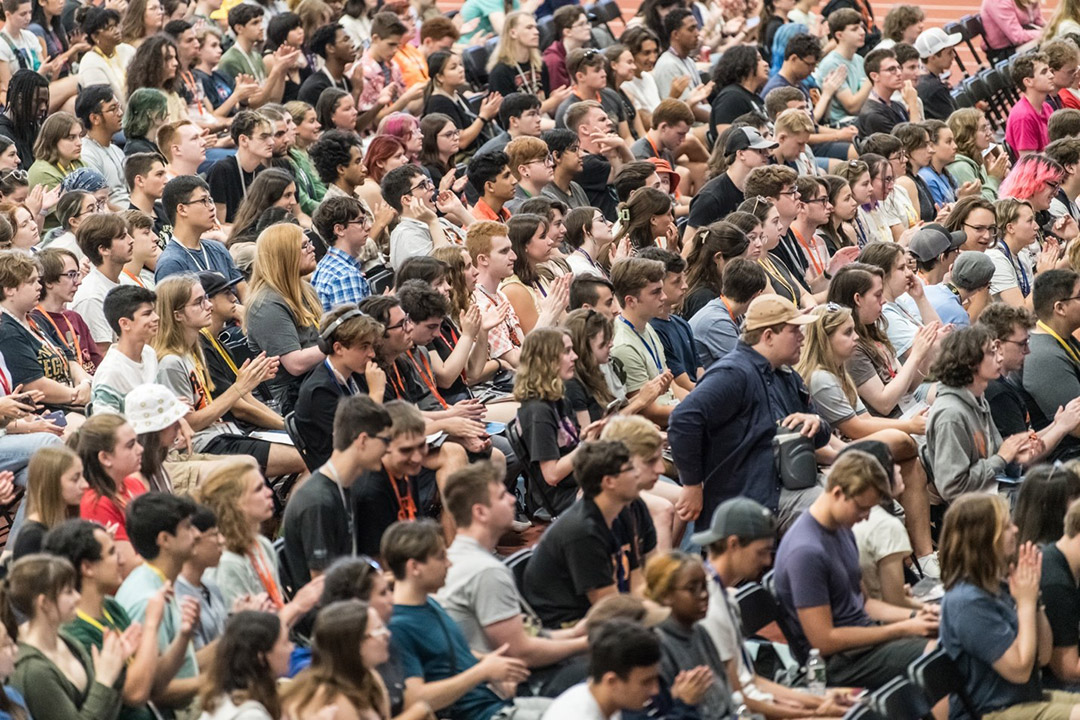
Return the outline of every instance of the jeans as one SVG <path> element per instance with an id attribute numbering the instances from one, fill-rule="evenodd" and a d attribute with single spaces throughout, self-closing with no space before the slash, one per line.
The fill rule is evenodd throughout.
<path id="1" fill-rule="evenodd" d="M 15 484 L 26 489 L 28 463 L 35 452 L 44 447 L 63 445 L 61 438 L 50 433 L 6 434 L 0 438 L 0 471 L 10 470 L 15 474 Z M 13 547 L 16 535 L 25 517 L 27 503 L 25 501 L 20 504 L 9 534 L 8 546 Z"/>

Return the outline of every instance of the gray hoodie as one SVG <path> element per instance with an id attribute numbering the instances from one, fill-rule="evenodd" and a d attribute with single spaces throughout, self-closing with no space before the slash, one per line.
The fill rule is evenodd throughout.
<path id="1" fill-rule="evenodd" d="M 928 456 L 932 466 L 935 487 L 948 503 L 965 492 L 994 492 L 997 487 L 996 477 L 1005 472 L 1005 460 L 994 453 L 1002 443 L 1002 439 L 993 421 L 990 409 L 985 397 L 976 398 L 968 389 L 951 387 L 939 384 L 937 397 L 930 410 L 926 431 Z"/>

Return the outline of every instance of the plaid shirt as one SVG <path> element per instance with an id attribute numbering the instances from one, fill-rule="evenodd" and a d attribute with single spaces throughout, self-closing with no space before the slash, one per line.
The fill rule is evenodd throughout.
<path id="1" fill-rule="evenodd" d="M 336 247 L 330 247 L 327 253 L 318 264 L 312 279 L 312 283 L 326 311 L 344 303 L 356 303 L 371 295 L 370 286 L 361 268 L 361 263 Z"/>

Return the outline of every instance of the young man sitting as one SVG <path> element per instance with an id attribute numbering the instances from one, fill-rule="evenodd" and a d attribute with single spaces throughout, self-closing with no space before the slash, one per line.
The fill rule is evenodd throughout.
<path id="1" fill-rule="evenodd" d="M 381 402 L 386 388 L 386 374 L 374 361 L 376 344 L 383 336 L 383 327 L 378 321 L 360 312 L 355 305 L 346 303 L 335 307 L 324 316 L 320 324 L 320 337 L 330 350 L 325 362 L 318 365 L 307 375 L 301 385 L 294 413 L 297 431 L 304 440 L 310 466 L 320 466 L 329 459 L 333 451 L 333 439 L 326 429 L 333 426 L 335 411 L 342 397 L 357 395 L 362 392 L 358 379 L 362 378 L 368 395 L 377 402 Z"/>
<path id="2" fill-rule="evenodd" d="M 541 100 L 534 95 L 523 92 L 513 92 L 504 96 L 499 112 L 499 125 L 506 129 L 495 137 L 485 143 L 477 150 L 476 155 L 497 151 L 504 151 L 507 144 L 519 137 L 541 137 Z"/>
<path id="3" fill-rule="evenodd" d="M 602 104 L 594 100 L 587 100 L 575 103 L 568 108 L 565 117 L 566 127 L 577 135 L 582 170 L 573 179 L 582 187 L 591 205 L 598 208 L 608 220 L 614 222 L 617 218 L 617 203 L 611 184 L 622 165 L 635 160 L 623 137 L 613 132 L 612 121 Z"/>
<path id="4" fill-rule="evenodd" d="M 507 228 L 504 224 L 490 221 L 481 221 L 472 225 L 468 231 L 466 247 L 476 268 L 477 276 L 476 285 L 472 298 L 483 313 L 506 306 L 507 310 L 506 319 L 488 332 L 489 356 L 499 364 L 499 371 L 511 371 L 518 367 L 524 335 L 517 316 L 506 297 L 499 288 L 500 282 L 514 274 L 513 263 L 516 256 L 511 247 Z"/>
<path id="5" fill-rule="evenodd" d="M 159 319 L 155 309 L 156 295 L 151 291 L 135 285 L 121 285 L 106 294 L 103 306 L 104 315 L 117 341 L 111 345 L 98 366 L 92 384 L 91 401 L 96 413 L 108 410 L 124 413 L 124 397 L 137 386 L 155 382 L 157 373 L 157 356 L 150 343 L 156 333 Z"/>
<path id="6" fill-rule="evenodd" d="M 373 220 L 356 197 L 333 197 L 324 200 L 315 211 L 312 225 L 329 246 L 327 252 L 318 263 L 311 282 L 327 312 L 339 305 L 349 303 L 355 304 L 371 294 L 371 289 L 359 259 L 367 245 Z"/>
<path id="7" fill-rule="evenodd" d="M 836 47 L 822 59 L 815 73 L 815 78 L 819 86 L 823 86 L 831 72 L 838 67 L 845 67 L 846 74 L 829 107 L 828 121 L 835 123 L 858 113 L 872 90 L 872 84 L 865 71 L 863 56 L 858 53 L 865 41 L 866 31 L 862 15 L 851 7 L 830 14 L 828 18 L 828 39 L 836 42 Z"/>
<path id="8" fill-rule="evenodd" d="M 423 170 L 417 165 L 408 164 L 387 172 L 380 183 L 382 198 L 398 213 L 399 221 L 390 236 L 390 264 L 397 271 L 408 258 L 430 255 L 433 250 L 451 244 L 463 244 L 465 236 L 464 229 L 474 222 L 473 216 L 462 204 L 460 198 L 455 193 L 449 193 L 449 198 L 439 198 L 437 190 Z M 438 211 L 442 211 L 446 215 L 440 218 Z"/>
<path id="9" fill-rule="evenodd" d="M 572 209 L 589 206 L 590 202 L 584 190 L 574 179 L 582 170 L 583 166 L 577 134 L 567 129 L 553 129 L 543 133 L 542 137 L 554 161 L 552 181 L 543 188 L 543 194 L 562 202 Z"/>
<path id="10" fill-rule="evenodd" d="M 129 194 L 123 171 L 125 158 L 123 150 L 112 142 L 112 138 L 122 130 L 123 107 L 110 85 L 103 84 L 83 86 L 76 99 L 75 112 L 86 132 L 82 145 L 81 160 L 85 165 L 98 171 L 105 179 L 109 187 L 109 205 L 115 209 L 125 208 L 129 203 Z"/>
<path id="11" fill-rule="evenodd" d="M 167 244 L 158 259 L 155 268 L 155 278 L 158 282 L 171 275 L 183 272 L 196 273 L 209 270 L 217 272 L 230 281 L 237 279 L 236 292 L 242 302 L 247 296 L 247 284 L 223 243 L 203 237 L 217 226 L 217 215 L 213 198 L 206 182 L 197 176 L 180 176 L 166 183 L 162 198 L 162 204 L 173 228 L 173 240 Z"/>
<path id="12" fill-rule="evenodd" d="M 182 120 L 162 127 L 158 132 L 157 142 L 163 156 L 166 160 L 166 175 L 167 181 L 182 175 L 195 175 L 206 159 L 206 148 L 200 128 L 190 121 Z"/>
<path id="13" fill-rule="evenodd" d="M 82 281 L 71 302 L 71 308 L 85 320 L 100 351 L 105 352 L 114 340 L 112 330 L 104 316 L 103 305 L 106 294 L 112 289 L 119 286 L 119 278 L 126 263 L 132 259 L 133 241 L 124 220 L 118 216 L 109 214 L 94 214 L 81 223 L 77 235 L 80 247 L 93 266 L 91 271 Z"/>
<path id="14" fill-rule="evenodd" d="M 893 49 L 876 49 L 865 57 L 865 70 L 871 81 L 873 89 L 859 111 L 857 124 L 861 133 L 864 137 L 876 132 L 889 133 L 895 125 L 904 122 L 918 122 L 922 119 L 918 112 L 918 98 L 912 85 L 905 85 L 901 77 L 900 66 Z M 907 92 L 906 107 L 892 99 L 894 92 Z"/>
<path id="15" fill-rule="evenodd" d="M 129 502 L 126 513 L 126 529 L 132 545 L 144 562 L 130 572 L 116 594 L 115 599 L 133 621 L 143 622 L 152 611 L 161 591 L 176 580 L 184 564 L 191 556 L 198 533 L 190 521 L 197 507 L 189 497 L 149 491 Z M 198 620 L 199 604 L 191 600 L 181 601 L 166 594 L 167 599 L 157 634 L 158 651 L 164 655 L 176 643 L 182 648 L 179 668 L 166 684 L 155 684 L 150 696 L 155 704 L 180 711 L 190 706 L 200 686 L 199 662 L 209 663 L 216 646 L 210 646 L 196 653 L 190 640 Z"/>
<path id="16" fill-rule="evenodd" d="M 682 256 L 675 252 L 657 247 L 649 247 L 640 251 L 637 256 L 663 263 L 665 268 L 663 290 L 665 299 L 657 315 L 649 321 L 649 326 L 658 334 L 663 347 L 666 361 L 675 383 L 687 392 L 692 390 L 703 371 L 696 358 L 693 332 L 688 322 L 674 313 L 674 309 L 680 307 L 687 290 L 685 273 L 686 261 Z"/>
<path id="17" fill-rule="evenodd" d="M 522 205 L 531 199 L 540 197 L 543 190 L 553 179 L 553 160 L 545 142 L 538 138 L 524 137 L 511 141 L 505 148 L 509 167 L 513 176 L 517 181 L 514 197 L 505 204 L 507 209 L 512 215 L 521 212 Z"/>
<path id="18" fill-rule="evenodd" d="M 780 542 L 775 561 L 776 588 L 780 606 L 780 624 L 798 662 L 805 663 L 812 647 L 819 650 L 827 665 L 827 675 L 831 684 L 877 688 L 897 676 L 927 649 L 927 638 L 936 636 L 938 625 L 938 606 L 926 605 L 916 612 L 864 596 L 861 589 L 858 553 L 851 526 L 869 516 L 870 510 L 891 494 L 885 471 L 874 457 L 861 451 L 849 451 L 839 458 L 829 473 L 825 492 L 797 519 Z"/>
<path id="19" fill-rule="evenodd" d="M 515 197 L 517 180 L 510 171 L 508 155 L 502 151 L 494 153 L 474 156 L 468 165 L 467 174 L 469 181 L 479 194 L 479 199 L 471 210 L 475 219 L 506 222 L 512 213 L 504 206 Z"/>
<path id="20" fill-rule="evenodd" d="M 763 269 L 756 262 L 740 258 L 734 258 L 726 263 L 722 276 L 723 294 L 705 304 L 689 321 L 692 332 L 699 365 L 706 370 L 714 363 L 733 351 L 738 343 L 741 323 L 751 301 L 767 288 L 767 277 Z"/>
<path id="21" fill-rule="evenodd" d="M 1049 119 L 1055 108 L 1046 101 L 1049 94 L 1054 90 L 1053 77 L 1045 55 L 1037 52 L 1016 56 L 1010 66 L 1010 75 L 1017 88 L 1021 90 L 1021 97 L 1011 110 L 1007 119 L 1005 138 L 1010 147 L 1020 155 L 1041 152 L 1049 142 L 1048 127 Z"/>
<path id="22" fill-rule="evenodd" d="M 393 646 L 401 658 L 405 673 L 405 706 L 425 700 L 434 712 L 462 720 L 481 720 L 521 706 L 531 718 L 551 702 L 543 698 L 517 698 L 512 701 L 503 700 L 493 691 L 492 686 L 512 697 L 515 687 L 530 675 L 525 663 L 498 650 L 479 659 L 470 652 L 467 640 L 459 627 L 431 596 L 443 586 L 449 565 L 442 531 L 433 520 L 395 522 L 382 536 L 380 557 L 394 575 L 394 609 L 389 625 Z"/>
<path id="23" fill-rule="evenodd" d="M 565 116 L 570 106 L 587 99 L 597 101 L 602 105 L 607 114 L 613 118 L 615 132 L 625 139 L 631 138 L 626 107 L 616 92 L 607 86 L 608 70 L 608 62 L 603 53 L 592 50 L 579 49 L 570 53 L 567 58 L 567 70 L 572 81 L 572 92 L 558 107 L 555 114 L 556 127 L 566 127 Z"/>
<path id="24" fill-rule="evenodd" d="M 224 223 L 231 224 L 242 201 L 258 173 L 267 166 L 273 152 L 273 127 L 266 117 L 256 111 L 244 110 L 233 117 L 230 129 L 230 136 L 236 146 L 236 154 L 219 160 L 212 165 L 206 175 L 209 188 L 217 215 Z"/>
<path id="25" fill-rule="evenodd" d="M 355 554 L 357 519 L 362 523 L 367 520 L 355 517 L 352 504 L 348 499 L 351 487 L 362 472 L 379 467 L 389 444 L 386 433 L 392 422 L 385 409 L 365 395 L 353 395 L 338 402 L 333 425 L 333 451 L 329 459 L 294 492 L 287 505 L 282 523 L 282 534 L 285 539 L 284 556 L 295 584 L 302 585 L 322 574 L 336 558 Z"/>
<path id="26" fill-rule="evenodd" d="M 130 192 L 130 207 L 139 210 L 154 219 L 154 232 L 167 242 L 168 236 L 167 229 L 170 224 L 160 201 L 166 184 L 167 177 L 163 158 L 155 153 L 134 153 L 125 159 L 124 167 L 125 181 Z"/>

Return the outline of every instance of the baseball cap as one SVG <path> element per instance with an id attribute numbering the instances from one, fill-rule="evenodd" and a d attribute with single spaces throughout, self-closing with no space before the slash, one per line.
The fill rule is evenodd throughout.
<path id="1" fill-rule="evenodd" d="M 750 304 L 745 316 L 744 330 L 751 330 L 783 324 L 805 325 L 814 322 L 816 318 L 810 315 L 802 314 L 792 302 L 781 296 L 773 294 L 765 294 L 757 297 Z"/>
<path id="2" fill-rule="evenodd" d="M 749 127 L 741 127 L 732 131 L 727 140 L 725 148 L 725 155 L 731 155 L 740 150 L 748 149 L 769 150 L 777 147 L 778 143 L 774 141 L 764 139 L 756 129 Z"/>
<path id="3" fill-rule="evenodd" d="M 228 289 L 232 288 L 240 282 L 242 278 L 227 280 L 224 276 L 217 272 L 211 271 L 202 271 L 197 274 L 207 297 L 212 297 Z"/>
<path id="4" fill-rule="evenodd" d="M 924 59 L 945 49 L 956 46 L 963 40 L 963 36 L 958 33 L 947 34 L 944 30 L 938 27 L 931 27 L 920 33 L 913 45 L 919 53 L 920 57 Z"/>
<path id="5" fill-rule="evenodd" d="M 937 223 L 932 223 L 926 225 L 914 234 L 909 244 L 909 249 L 920 261 L 929 262 L 950 251 L 955 250 L 962 246 L 966 240 L 966 234 L 962 231 L 950 231 L 942 225 Z"/>
<path id="6" fill-rule="evenodd" d="M 978 290 L 988 285 L 994 273 L 994 263 L 985 253 L 978 251 L 964 251 L 958 256 L 951 270 L 951 281 L 958 288 L 966 290 Z"/>
<path id="7" fill-rule="evenodd" d="M 735 497 L 721 503 L 714 512 L 709 529 L 692 535 L 692 542 L 703 547 L 734 535 L 745 541 L 749 541 L 775 537 L 777 528 L 773 514 L 766 508 L 754 500 L 744 497 Z"/>

